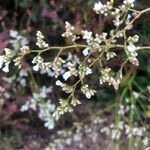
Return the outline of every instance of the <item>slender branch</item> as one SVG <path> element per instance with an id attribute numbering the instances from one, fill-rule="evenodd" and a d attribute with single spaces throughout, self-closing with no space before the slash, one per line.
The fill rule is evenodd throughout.
<path id="1" fill-rule="evenodd" d="M 140 46 L 138 50 L 142 50 L 142 49 L 146 50 L 150 49 L 150 46 L 142 46 L 141 48 Z"/>
<path id="2" fill-rule="evenodd" d="M 76 45 L 74 44 L 75 45 L 63 46 L 59 46 L 49 47 L 45 49 L 41 50 L 31 50 L 31 53 L 42 53 L 50 50 L 54 50 L 57 49 L 55 50 L 63 49 L 63 50 L 67 49 L 76 48 L 76 47 L 81 48 L 85 48 L 89 46 L 87 45 L 79 45 L 81 44 Z"/>

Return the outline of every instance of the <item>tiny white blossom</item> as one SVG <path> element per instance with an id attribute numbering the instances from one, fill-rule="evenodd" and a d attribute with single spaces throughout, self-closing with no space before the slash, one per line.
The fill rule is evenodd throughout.
<path id="1" fill-rule="evenodd" d="M 89 99 L 90 99 L 92 95 L 90 94 L 92 93 L 86 93 L 86 97 Z"/>
<path id="2" fill-rule="evenodd" d="M 86 31 L 82 31 L 83 36 L 83 40 L 84 39 L 88 42 L 89 42 L 93 39 L 92 34 L 92 32 L 90 31 L 84 30 Z"/>
<path id="3" fill-rule="evenodd" d="M 71 72 L 69 71 L 68 71 L 63 74 L 63 78 L 65 81 L 71 76 Z"/>
<path id="4" fill-rule="evenodd" d="M 9 63 L 6 63 L 3 69 L 2 70 L 6 73 L 10 72 L 9 71 Z"/>
<path id="5" fill-rule="evenodd" d="M 133 52 L 137 50 L 137 47 L 135 45 L 131 44 L 130 43 L 127 47 L 127 48 L 129 52 Z"/>
<path id="6" fill-rule="evenodd" d="M 90 52 L 90 49 L 88 47 L 84 49 L 83 52 L 84 56 L 88 56 Z"/>
<path id="7" fill-rule="evenodd" d="M 94 8 L 93 10 L 97 13 L 105 6 L 99 1 L 98 3 L 95 3 Z"/>
<path id="8" fill-rule="evenodd" d="M 5 58 L 2 54 L 0 57 L 0 68 L 2 68 L 2 66 L 5 60 Z"/>
<path id="9" fill-rule="evenodd" d="M 92 69 L 91 69 L 87 67 L 86 66 L 86 70 L 85 74 L 87 75 L 92 74 Z"/>
<path id="10" fill-rule="evenodd" d="M 36 71 L 40 70 L 39 69 L 39 65 L 35 65 L 34 67 L 33 65 L 33 70 Z"/>
<path id="11" fill-rule="evenodd" d="M 10 30 L 9 33 L 10 36 L 14 38 L 17 38 L 18 34 L 18 31 L 14 30 Z"/>
<path id="12" fill-rule="evenodd" d="M 145 137 L 142 142 L 143 142 L 144 146 L 148 146 L 149 142 L 149 138 L 147 137 Z"/>
<path id="13" fill-rule="evenodd" d="M 57 80 L 56 83 L 57 86 L 61 86 L 62 88 L 63 84 L 60 80 Z"/>

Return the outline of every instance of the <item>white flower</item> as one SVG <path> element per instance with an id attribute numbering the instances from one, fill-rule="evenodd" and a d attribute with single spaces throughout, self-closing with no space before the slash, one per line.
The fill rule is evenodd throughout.
<path id="1" fill-rule="evenodd" d="M 85 74 L 87 75 L 92 74 L 92 69 L 91 69 L 87 67 L 86 66 L 86 70 Z"/>
<path id="2" fill-rule="evenodd" d="M 149 138 L 147 137 L 145 137 L 142 142 L 143 142 L 144 146 L 148 146 L 149 142 Z"/>
<path id="3" fill-rule="evenodd" d="M 36 71 L 40 70 L 39 69 L 39 65 L 35 65 L 34 67 L 33 65 L 33 70 Z"/>
<path id="4" fill-rule="evenodd" d="M 37 31 L 36 36 L 37 36 L 37 40 L 36 45 L 40 48 L 46 48 L 50 45 L 48 44 L 44 41 L 44 36 L 41 31 Z"/>
<path id="5" fill-rule="evenodd" d="M 124 0 L 123 3 L 128 6 L 133 7 L 134 7 L 134 4 L 135 0 Z"/>
<path id="6" fill-rule="evenodd" d="M 48 121 L 44 123 L 44 126 L 48 128 L 49 130 L 54 128 L 54 124 L 55 125 L 53 120 L 49 121 Z"/>
<path id="7" fill-rule="evenodd" d="M 135 0 L 124 0 L 124 4 L 131 4 L 135 2 Z"/>
<path id="8" fill-rule="evenodd" d="M 92 32 L 90 31 L 84 30 L 86 31 L 82 31 L 83 36 L 83 40 L 84 39 L 88 42 L 92 40 L 93 39 L 92 34 Z"/>
<path id="9" fill-rule="evenodd" d="M 9 33 L 9 35 L 13 38 L 17 38 L 18 34 L 18 31 L 14 30 L 10 30 Z"/>
<path id="10" fill-rule="evenodd" d="M 71 72 L 69 71 L 68 71 L 63 74 L 63 78 L 65 81 L 71 76 Z"/>
<path id="11" fill-rule="evenodd" d="M 83 56 L 88 56 L 90 52 L 90 49 L 88 47 L 84 49 L 82 53 L 85 55 Z"/>
<path id="12" fill-rule="evenodd" d="M 9 72 L 9 62 L 8 64 L 7 62 L 2 70 L 7 73 Z"/>
<path id="13" fill-rule="evenodd" d="M 140 94 L 134 91 L 133 90 L 133 94 L 136 99 L 138 99 L 140 96 Z"/>
<path id="14" fill-rule="evenodd" d="M 90 94 L 92 93 L 86 93 L 86 97 L 89 99 L 90 99 L 92 95 Z"/>
<path id="15" fill-rule="evenodd" d="M 20 78 L 20 83 L 24 88 L 26 85 L 26 80 L 27 79 L 23 78 L 21 80 Z"/>
<path id="16" fill-rule="evenodd" d="M 89 89 L 89 85 L 86 84 L 82 86 L 81 89 L 81 90 L 85 95 L 88 99 L 90 99 L 92 95 L 93 96 L 96 92 L 96 91 L 92 89 Z"/>
<path id="17" fill-rule="evenodd" d="M 5 51 L 5 55 L 9 57 L 10 55 L 10 58 L 13 54 L 12 50 L 8 49 L 10 48 L 5 48 L 4 51 Z"/>
<path id="18" fill-rule="evenodd" d="M 93 10 L 97 13 L 105 6 L 99 1 L 98 3 L 95 3 Z"/>
<path id="19" fill-rule="evenodd" d="M 46 106 L 47 104 L 47 106 L 51 112 L 55 111 L 55 105 L 50 103 L 52 102 L 51 101 L 50 98 L 47 102 Z"/>
<path id="20" fill-rule="evenodd" d="M 27 111 L 29 109 L 29 105 L 30 103 L 31 102 L 27 101 L 26 104 L 23 105 L 20 110 L 22 112 Z"/>
<path id="21" fill-rule="evenodd" d="M 5 56 L 1 55 L 0 58 L 0 67 L 1 69 L 5 60 Z"/>
<path id="22" fill-rule="evenodd" d="M 129 52 L 133 52 L 137 50 L 137 47 L 135 45 L 131 44 L 130 43 L 127 47 L 127 48 Z"/>
<path id="23" fill-rule="evenodd" d="M 12 39 L 9 40 L 9 41 L 12 45 L 15 50 L 19 50 L 20 48 L 21 47 L 26 45 L 30 43 L 29 42 L 27 38 L 19 34 L 18 31 L 14 30 L 10 30 L 9 34 Z"/>
<path id="24" fill-rule="evenodd" d="M 62 88 L 63 84 L 60 80 L 57 80 L 56 83 L 57 86 L 61 86 Z"/>

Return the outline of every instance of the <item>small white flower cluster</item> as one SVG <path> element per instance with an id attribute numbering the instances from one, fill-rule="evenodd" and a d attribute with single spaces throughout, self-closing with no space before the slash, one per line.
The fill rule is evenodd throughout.
<path id="1" fill-rule="evenodd" d="M 58 106 L 53 114 L 53 117 L 57 120 L 58 120 L 60 116 L 67 112 L 72 112 L 73 110 L 69 104 L 69 101 L 65 99 L 60 99 L 59 101 L 60 105 Z"/>
<path id="2" fill-rule="evenodd" d="M 55 105 L 53 104 L 51 104 L 51 100 L 49 98 L 46 102 L 45 99 L 47 99 L 47 94 L 52 92 L 52 87 L 47 87 L 43 86 L 39 91 L 40 92 L 35 92 L 33 93 L 31 98 L 22 106 L 20 110 L 22 111 L 26 111 L 30 109 L 34 110 L 34 111 L 38 110 L 39 112 L 38 111 L 39 118 L 40 118 L 45 122 L 44 125 L 46 127 L 49 129 L 53 129 L 55 125 L 55 121 L 52 115 L 52 114 L 55 110 Z"/>
<path id="3" fill-rule="evenodd" d="M 34 67 L 33 65 L 33 70 L 38 71 L 40 70 L 42 74 L 43 71 L 43 73 L 46 72 L 50 74 L 50 76 L 55 76 L 57 78 L 62 72 L 62 65 L 65 61 L 61 58 L 60 57 L 56 57 L 53 62 L 44 62 L 44 60 L 41 56 L 37 55 L 38 56 L 34 57 L 32 63 L 36 65 Z"/>
<path id="4" fill-rule="evenodd" d="M 86 75 L 92 74 L 92 69 L 91 69 L 83 64 L 80 64 L 79 68 L 78 66 L 78 72 L 81 79 L 82 77 L 82 80 L 85 76 Z"/>
<path id="5" fill-rule="evenodd" d="M 50 77 L 56 77 L 57 79 L 58 75 L 62 75 L 64 80 L 66 81 L 67 79 L 73 75 L 77 76 L 77 72 L 76 67 L 77 64 L 80 64 L 80 61 L 78 57 L 76 56 L 78 55 L 73 55 L 73 54 L 69 52 L 68 55 L 68 57 L 67 57 L 65 62 L 62 58 L 61 61 L 59 64 L 59 67 L 57 61 L 54 61 L 57 63 L 53 63 L 52 61 L 51 65 L 52 64 L 51 66 L 50 63 L 51 62 L 48 62 L 44 65 L 48 66 L 46 65 L 49 63 L 49 67 L 40 68 L 40 74 L 46 74 Z M 56 68 L 57 69 L 56 71 L 52 70 Z M 54 66 L 54 68 L 51 67 Z M 69 72 L 68 70 L 69 68 Z"/>
<path id="6" fill-rule="evenodd" d="M 74 64 L 70 62 L 67 63 L 67 69 L 68 67 L 69 71 L 67 71 L 63 74 L 63 78 L 65 81 L 70 77 L 73 75 L 76 76 L 78 75 L 78 72 L 76 68 L 75 64 Z"/>
<path id="7" fill-rule="evenodd" d="M 106 17 L 108 14 L 111 10 L 113 8 L 112 3 L 113 2 L 107 2 L 106 4 L 102 4 L 100 1 L 97 3 L 95 3 L 94 8 L 93 10 L 98 14 L 104 14 Z"/>
<path id="8" fill-rule="evenodd" d="M 127 47 L 127 51 L 126 52 L 130 62 L 134 65 L 138 66 L 139 64 L 139 62 L 137 58 L 136 58 L 138 54 L 137 53 L 138 48 L 134 45 L 133 44 L 129 44 Z"/>
<path id="9" fill-rule="evenodd" d="M 95 143 L 98 143 L 100 139 L 99 137 L 101 136 L 99 131 L 102 126 L 106 123 L 106 119 L 101 119 L 101 118 L 97 116 L 90 120 L 91 122 L 87 124 L 80 124 L 75 122 L 74 125 L 75 129 L 73 130 L 61 130 L 56 132 L 58 133 L 54 135 L 53 141 L 49 143 L 49 146 L 45 149 L 47 150 L 51 150 L 66 149 L 75 149 L 82 150 L 86 148 L 87 146 L 87 139 L 91 144 L 92 147 Z M 89 147 L 92 149 L 94 149 L 94 146 L 93 148 Z M 93 123 L 94 121 L 94 125 Z"/>
<path id="10" fill-rule="evenodd" d="M 92 95 L 93 96 L 96 92 L 96 91 L 92 89 L 89 88 L 89 85 L 85 84 L 86 85 L 82 85 L 81 89 L 81 93 L 82 91 L 86 96 L 89 100 L 90 99 Z"/>
<path id="11" fill-rule="evenodd" d="M 6 100 L 7 98 L 8 100 L 11 96 L 7 88 L 2 85 L 0 85 L 0 107 L 2 107 Z"/>
<path id="12" fill-rule="evenodd" d="M 133 137 L 135 137 L 136 139 L 136 137 L 140 139 L 142 142 L 144 146 L 148 146 L 150 141 L 150 139 L 147 135 L 147 129 L 144 127 L 135 127 L 137 126 L 131 127 L 127 125 L 125 125 L 125 134 L 126 134 L 128 138 Z"/>
<path id="13" fill-rule="evenodd" d="M 29 44 L 29 42 L 27 38 L 19 34 L 18 31 L 14 30 L 10 30 L 9 33 L 9 34 L 12 39 L 9 40 L 9 43 L 12 44 L 13 48 L 16 50 L 18 50 L 22 47 Z"/>
<path id="14" fill-rule="evenodd" d="M 107 2 L 106 4 L 102 4 L 100 1 L 96 3 L 95 4 L 93 10 L 98 14 L 102 14 L 106 16 L 109 15 L 113 17 L 114 17 L 113 22 L 115 26 L 115 27 L 119 27 L 121 24 L 125 23 L 126 25 L 129 24 L 129 20 L 131 19 L 131 15 L 129 13 L 126 18 L 122 17 L 124 15 L 122 14 L 127 14 L 127 13 L 129 9 L 130 8 L 134 7 L 134 1 L 136 0 L 124 0 L 123 3 L 124 4 L 122 4 L 117 8 L 113 6 L 113 2 Z M 131 29 L 132 27 L 132 25 L 131 25 L 127 27 L 129 28 L 127 29 Z"/>
<path id="15" fill-rule="evenodd" d="M 0 69 L 1 67 L 3 71 L 7 73 L 8 71 L 9 73 L 9 64 L 11 63 L 12 59 L 15 55 L 15 52 L 7 48 L 4 49 L 5 53 L 5 54 L 0 56 Z M 4 64 L 4 68 L 3 66 Z"/>
<path id="16" fill-rule="evenodd" d="M 80 37 L 77 37 L 75 33 L 75 29 L 74 26 L 73 26 L 68 22 L 66 20 L 65 25 L 65 29 L 66 29 L 65 33 L 62 34 L 62 37 L 65 37 L 69 39 L 73 42 L 74 42 Z"/>
<path id="17" fill-rule="evenodd" d="M 106 4 L 102 4 L 102 2 L 98 1 L 100 2 L 95 3 L 94 6 L 93 10 L 98 14 L 102 14 L 106 16 L 109 14 L 114 14 L 112 15 L 119 13 L 119 9 L 113 7 L 113 2 L 107 2 Z M 123 10 L 127 9 L 131 7 L 134 7 L 134 4 L 135 0 L 124 0 L 123 3 L 119 8 Z M 113 13 L 114 8 L 115 10 Z"/>
<path id="18" fill-rule="evenodd" d="M 108 126 L 104 126 L 106 127 L 101 128 L 100 132 L 103 133 L 105 133 L 107 136 L 110 135 L 112 140 L 119 140 L 121 138 L 122 132 L 124 128 L 124 123 L 121 121 L 119 121 L 117 125 L 111 124 Z"/>
<path id="19" fill-rule="evenodd" d="M 100 44 L 103 42 L 105 42 L 107 38 L 107 33 L 104 32 L 100 34 L 95 34 L 95 37 L 92 36 L 93 33 L 90 31 L 85 30 L 85 32 L 83 29 L 82 33 L 83 37 L 83 40 L 86 40 L 87 43 L 89 47 L 88 47 L 85 49 L 83 51 L 84 56 L 86 56 L 90 54 L 92 49 L 92 51 L 97 51 L 101 52 L 102 49 Z"/>
<path id="20" fill-rule="evenodd" d="M 150 138 L 149 140 L 149 137 L 147 135 L 147 129 L 145 127 L 134 125 L 132 127 L 126 123 L 124 122 L 126 121 L 120 121 L 116 124 L 113 124 L 113 123 L 107 126 L 102 127 L 100 130 L 101 133 L 105 133 L 107 136 L 110 135 L 112 140 L 120 140 L 120 139 L 122 135 L 126 135 L 128 139 L 129 138 L 134 137 L 136 139 L 137 137 L 138 141 L 137 141 L 138 143 L 140 139 L 144 145 L 144 146 L 148 146 Z M 122 107 L 121 109 L 123 109 Z M 136 141 L 135 142 L 136 144 Z"/>
<path id="21" fill-rule="evenodd" d="M 25 87 L 27 84 L 27 79 L 26 79 L 28 75 L 28 69 L 21 69 L 20 72 L 19 72 L 16 80 L 19 84 L 20 85 L 23 87 Z"/>
<path id="22" fill-rule="evenodd" d="M 60 75 L 62 67 L 62 64 L 66 62 L 61 58 L 60 57 L 56 57 L 53 62 L 52 64 L 52 68 L 54 72 L 56 78 Z"/>
<path id="23" fill-rule="evenodd" d="M 48 45 L 44 40 L 45 37 L 44 36 L 41 32 L 42 31 L 37 31 L 36 36 L 37 36 L 37 40 L 36 45 L 40 48 L 48 48 L 49 47 L 49 43 Z"/>
<path id="24" fill-rule="evenodd" d="M 39 106 L 39 118 L 40 118 L 45 122 L 44 125 L 45 127 L 49 129 L 53 129 L 55 126 L 54 117 L 53 119 L 52 114 L 55 110 L 55 105 L 53 104 L 51 104 L 51 100 L 47 100 L 47 102 L 43 103 L 39 103 L 38 108 Z"/>
<path id="25" fill-rule="evenodd" d="M 34 67 L 33 65 L 33 70 L 37 71 L 42 70 L 48 70 L 51 66 L 52 68 L 52 63 L 50 62 L 44 62 L 44 59 L 40 56 L 36 56 L 35 58 L 34 56 L 32 63 L 36 65 Z"/>
<path id="26" fill-rule="evenodd" d="M 84 49 L 82 53 L 83 53 L 84 56 L 86 56 L 90 55 L 91 51 L 88 47 Z"/>
<path id="27" fill-rule="evenodd" d="M 135 65 L 139 65 L 138 59 L 136 58 L 138 54 L 137 55 L 137 50 L 140 49 L 133 44 L 137 43 L 139 40 L 139 36 L 137 35 L 135 35 L 131 37 L 132 36 L 130 36 L 127 41 L 129 43 L 127 47 L 127 51 L 126 51 L 128 58 L 131 63 Z"/>
<path id="28" fill-rule="evenodd" d="M 109 84 L 107 85 L 113 85 L 116 90 L 117 90 L 120 83 L 120 81 L 122 78 L 122 73 L 121 75 L 119 71 L 118 74 L 119 72 L 119 75 L 116 79 L 112 77 L 111 72 L 111 68 L 105 67 L 107 68 L 103 68 L 101 69 L 100 84 L 102 84 L 106 82 Z"/>
<path id="29" fill-rule="evenodd" d="M 30 52 L 30 50 L 29 46 L 24 46 L 20 48 L 20 52 L 17 57 L 13 60 L 14 62 L 14 64 L 16 67 L 17 65 L 20 70 L 21 66 L 21 65 L 23 61 L 24 56 Z"/>
<path id="30" fill-rule="evenodd" d="M 56 83 L 57 86 L 61 86 L 63 91 L 65 91 L 67 93 L 71 93 L 73 91 L 73 87 L 61 82 L 60 80 L 57 80 Z"/>
<path id="31" fill-rule="evenodd" d="M 114 58 L 116 55 L 117 57 L 116 53 L 108 51 L 106 53 L 106 60 L 108 60 Z"/>
<path id="32" fill-rule="evenodd" d="M 125 125 L 125 130 L 126 128 L 125 133 L 128 137 L 136 136 L 135 137 L 137 136 L 138 137 L 143 137 L 146 130 L 146 128 L 144 127 L 137 127 L 133 126 L 135 127 L 130 127 L 129 125 Z"/>
<path id="33" fill-rule="evenodd" d="M 67 69 L 68 67 L 69 71 L 66 71 L 63 75 L 63 79 L 66 81 L 69 77 L 73 76 L 71 75 L 78 76 L 79 74 L 79 77 L 83 79 L 85 76 L 86 75 L 92 74 L 92 69 L 91 69 L 83 64 L 81 63 L 77 69 L 76 66 L 74 63 L 68 62 L 67 65 Z"/>
<path id="34" fill-rule="evenodd" d="M 71 99 L 71 105 L 75 106 L 81 104 L 81 102 L 79 101 L 80 100 L 74 97 Z"/>
<path id="35" fill-rule="evenodd" d="M 134 4 L 135 0 L 125 0 L 122 2 L 126 5 L 131 6 L 129 7 L 134 7 Z"/>

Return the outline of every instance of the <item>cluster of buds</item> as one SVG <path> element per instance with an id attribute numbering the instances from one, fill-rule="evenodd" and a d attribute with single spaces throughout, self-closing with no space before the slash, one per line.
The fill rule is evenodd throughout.
<path id="1" fill-rule="evenodd" d="M 70 77 L 73 75 L 76 76 L 78 75 L 78 72 L 76 68 L 75 64 L 74 64 L 70 62 L 69 63 L 68 61 L 67 66 L 69 70 L 70 71 L 68 71 L 63 74 L 63 78 L 65 81 Z"/>
<path id="2" fill-rule="evenodd" d="M 138 54 L 137 53 L 138 47 L 134 46 L 136 45 L 130 44 L 127 46 L 127 51 L 126 51 L 129 61 L 134 65 L 138 66 L 139 64 L 139 62 L 137 58 L 136 58 Z"/>
<path id="3" fill-rule="evenodd" d="M 113 7 L 113 3 L 111 2 L 107 2 L 106 4 L 102 4 L 100 1 L 97 3 L 95 3 L 94 8 L 93 10 L 98 14 L 104 14 L 106 17 L 110 11 L 111 11 Z"/>
<path id="4" fill-rule="evenodd" d="M 59 75 L 60 75 L 62 63 L 66 62 L 61 58 L 60 57 L 56 57 L 53 62 L 52 64 L 52 68 L 55 74 L 56 79 Z"/>
<path id="5" fill-rule="evenodd" d="M 91 51 L 89 47 L 85 48 L 82 52 L 84 56 L 86 56 L 90 55 Z"/>
<path id="6" fill-rule="evenodd" d="M 78 72 L 81 79 L 82 77 L 82 80 L 85 76 L 86 75 L 92 74 L 92 68 L 91 70 L 88 66 L 87 68 L 84 64 L 81 64 L 78 69 Z"/>
<path id="7" fill-rule="evenodd" d="M 39 118 L 43 120 L 45 122 L 44 125 L 46 127 L 49 129 L 53 129 L 55 126 L 54 117 L 53 119 L 52 114 L 55 110 L 55 105 L 50 103 L 52 102 L 49 100 L 45 101 L 47 102 L 43 102 L 38 104 L 39 110 L 39 115 L 38 113 Z"/>
<path id="8" fill-rule="evenodd" d="M 42 31 L 37 31 L 36 36 L 37 36 L 37 40 L 36 45 L 40 48 L 45 48 L 49 47 L 49 43 L 48 45 L 44 40 L 44 35 L 40 32 Z"/>
<path id="9" fill-rule="evenodd" d="M 134 7 L 134 4 L 135 0 L 124 0 L 123 3 L 128 6 L 130 7 Z"/>
<path id="10" fill-rule="evenodd" d="M 8 71 L 9 73 L 9 64 L 11 63 L 12 59 L 15 55 L 15 51 L 13 51 L 7 48 L 4 49 L 5 53 L 5 54 L 0 56 L 0 69 L 1 67 L 3 71 L 7 73 Z M 3 66 L 4 64 L 4 68 Z"/>
<path id="11" fill-rule="evenodd" d="M 71 99 L 71 103 L 74 107 L 75 106 L 79 104 L 81 104 L 81 102 L 79 101 L 80 100 L 74 97 Z"/>
<path id="12" fill-rule="evenodd" d="M 19 52 L 18 57 L 15 58 L 14 61 L 15 64 L 13 65 L 18 66 L 18 68 L 21 68 L 21 66 L 23 59 L 26 54 L 30 53 L 30 49 L 29 46 L 22 46 L 24 47 L 20 48 L 20 54 Z"/>
<path id="13" fill-rule="evenodd" d="M 52 87 L 47 87 L 43 86 L 38 92 L 34 92 L 32 95 L 32 96 L 29 101 L 28 101 L 22 106 L 20 110 L 23 111 L 23 112 L 28 110 L 31 109 L 35 111 L 37 110 L 39 111 L 38 114 L 39 118 L 40 118 L 45 122 L 44 125 L 46 127 L 49 129 L 53 129 L 55 125 L 55 122 L 53 117 L 52 114 L 55 110 L 55 105 L 51 103 L 51 101 L 49 98 L 46 102 L 45 100 L 47 99 L 47 94 L 52 92 Z"/>
<path id="14" fill-rule="evenodd" d="M 98 50 L 100 53 L 102 49 L 100 44 L 103 42 L 105 42 L 107 38 L 107 33 L 104 32 L 100 34 L 95 34 L 95 37 L 92 36 L 92 32 L 90 31 L 84 30 L 86 31 L 82 31 L 83 39 L 86 40 L 87 43 L 89 47 L 86 48 L 83 52 L 84 56 L 86 56 L 90 53 L 90 49 L 92 49 L 93 51 L 96 50 L 94 51 Z"/>
<path id="15" fill-rule="evenodd" d="M 115 57 L 116 55 L 116 53 L 114 52 L 107 51 L 106 54 L 106 60 L 108 60 Z"/>
<path id="16" fill-rule="evenodd" d="M 101 70 L 101 75 L 100 80 L 100 84 L 102 84 L 106 82 L 109 84 L 107 85 L 113 85 L 116 90 L 117 90 L 120 83 L 120 81 L 122 77 L 122 76 L 119 71 L 119 77 L 116 78 L 116 79 L 112 77 L 111 72 L 111 68 L 107 68 L 109 67 L 102 69 Z"/>
<path id="17" fill-rule="evenodd" d="M 130 44 L 137 43 L 139 40 L 139 36 L 137 35 L 133 35 L 135 36 L 129 36 L 127 40 L 128 43 Z"/>
<path id="18" fill-rule="evenodd" d="M 62 34 L 62 37 L 65 37 L 69 39 L 73 42 L 75 42 L 78 38 L 75 34 L 75 30 L 74 26 L 73 26 L 68 22 L 66 20 L 65 25 L 66 32 Z"/>
<path id="19" fill-rule="evenodd" d="M 91 35 L 94 34 L 90 31 L 84 30 L 86 31 L 82 31 L 83 39 L 86 40 L 87 43 L 89 43 L 93 40 L 93 36 Z"/>
<path id="20" fill-rule="evenodd" d="M 72 112 L 73 110 L 70 106 L 68 100 L 64 99 L 60 99 L 59 104 L 60 102 L 60 106 L 58 106 L 56 110 L 53 114 L 53 116 L 56 120 L 59 119 L 59 116 L 62 115 L 67 112 Z"/>
<path id="21" fill-rule="evenodd" d="M 61 82 L 60 80 L 57 80 L 56 83 L 57 86 L 61 86 L 63 91 L 65 91 L 67 93 L 71 93 L 73 91 L 73 87 Z"/>
<path id="22" fill-rule="evenodd" d="M 107 126 L 103 127 L 100 131 L 101 133 L 105 133 L 107 136 L 110 135 L 112 140 L 119 140 L 122 134 L 122 132 L 124 128 L 124 122 L 123 121 L 119 121 L 117 125 L 114 125 L 113 123 Z"/>
<path id="23" fill-rule="evenodd" d="M 86 96 L 89 100 L 91 97 L 92 96 L 96 93 L 96 91 L 92 89 L 89 88 L 89 85 L 85 84 L 86 85 L 82 85 L 81 90 Z"/>
<path id="24" fill-rule="evenodd" d="M 29 43 L 28 39 L 24 36 L 20 34 L 19 33 L 18 31 L 14 30 L 10 30 L 9 33 L 9 35 L 11 39 L 10 38 L 9 42 L 16 51 L 18 50 L 22 47 L 29 44 Z"/>
<path id="25" fill-rule="evenodd" d="M 139 137 L 143 137 L 144 136 L 144 132 L 146 132 L 146 128 L 144 127 L 135 127 L 137 126 L 133 127 L 128 126 L 130 125 L 125 125 L 125 134 L 129 137 L 135 136 L 136 138 L 136 136 Z"/>
<path id="26" fill-rule="evenodd" d="M 38 71 L 39 69 L 44 70 L 50 70 L 48 69 L 52 67 L 52 63 L 50 62 L 44 62 L 44 60 L 41 56 L 37 55 L 39 56 L 34 57 L 32 63 L 36 65 L 34 67 L 33 65 L 33 70 Z"/>

